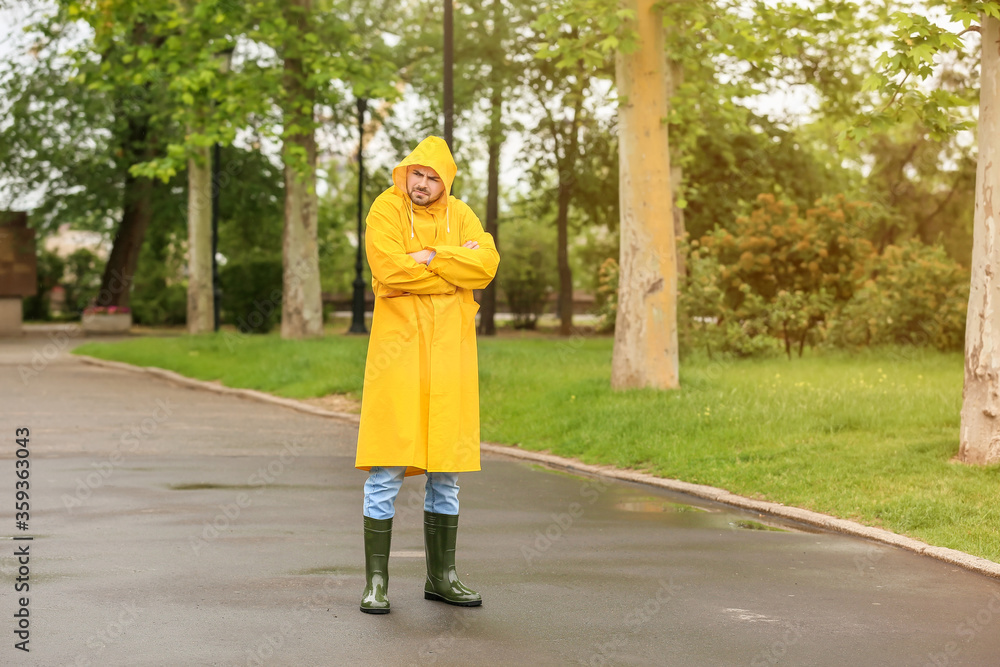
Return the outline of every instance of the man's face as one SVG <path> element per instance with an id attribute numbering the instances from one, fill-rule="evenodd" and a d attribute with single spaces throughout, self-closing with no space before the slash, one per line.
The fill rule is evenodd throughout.
<path id="1" fill-rule="evenodd" d="M 445 187 L 444 182 L 436 171 L 429 167 L 418 165 L 411 165 L 407 168 L 406 183 L 407 193 L 414 204 L 426 206 L 437 200 L 444 193 Z"/>

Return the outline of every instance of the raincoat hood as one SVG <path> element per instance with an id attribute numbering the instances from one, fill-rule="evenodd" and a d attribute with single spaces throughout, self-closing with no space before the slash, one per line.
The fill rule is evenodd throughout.
<path id="1" fill-rule="evenodd" d="M 452 186 L 457 172 L 457 167 L 447 143 L 441 137 L 431 136 L 421 141 L 414 150 L 393 169 L 392 178 L 398 194 L 405 199 L 410 210 L 411 226 L 411 238 L 414 234 L 413 225 L 413 203 L 407 193 L 406 184 L 406 177 L 407 167 L 412 165 L 429 167 L 435 170 L 442 179 L 445 187 L 444 191 L 439 199 L 432 203 L 428 208 L 443 205 L 446 209 L 446 223 L 450 233 L 450 207 L 448 203 Z"/>
<path id="2" fill-rule="evenodd" d="M 438 201 L 448 199 L 457 171 L 457 167 L 447 143 L 441 138 L 434 136 L 430 136 L 421 141 L 412 152 L 393 169 L 392 175 L 394 185 L 404 197 L 408 198 L 406 187 L 406 171 L 408 166 L 415 165 L 425 166 L 434 169 L 443 180 L 445 187 L 444 193 Z"/>

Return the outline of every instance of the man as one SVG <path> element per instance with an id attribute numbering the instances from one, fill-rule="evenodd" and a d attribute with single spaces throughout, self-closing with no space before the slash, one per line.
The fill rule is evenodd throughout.
<path id="1" fill-rule="evenodd" d="M 494 242 L 470 207 L 449 194 L 457 169 L 445 140 L 429 136 L 393 170 L 393 185 L 374 201 L 367 219 L 366 244 L 375 302 L 365 373 L 356 467 L 370 472 L 364 488 L 363 521 L 367 579 L 360 610 L 367 613 L 389 613 L 387 566 L 395 501 L 404 477 L 425 473 L 424 533 L 427 573 L 424 598 L 464 606 L 480 606 L 482 596 L 462 584 L 455 569 L 455 549 L 458 521 L 457 472 L 480 470 L 478 375 L 475 317 L 478 307 L 471 290 L 485 288 L 496 274 L 499 258 Z"/>

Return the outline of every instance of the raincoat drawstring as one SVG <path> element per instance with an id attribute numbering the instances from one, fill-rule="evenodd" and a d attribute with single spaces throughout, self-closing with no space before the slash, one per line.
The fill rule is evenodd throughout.
<path id="1" fill-rule="evenodd" d="M 406 198 L 409 205 L 409 209 L 411 224 L 411 238 L 415 237 L 414 236 L 414 217 L 412 205 L 412 201 L 407 196 Z"/>
<path id="2" fill-rule="evenodd" d="M 414 236 L 414 216 L 413 212 L 412 201 L 407 197 L 407 201 L 409 206 L 409 210 L 411 225 L 411 238 L 415 237 Z M 446 222 L 447 232 L 450 233 L 450 205 L 446 202 Z"/>

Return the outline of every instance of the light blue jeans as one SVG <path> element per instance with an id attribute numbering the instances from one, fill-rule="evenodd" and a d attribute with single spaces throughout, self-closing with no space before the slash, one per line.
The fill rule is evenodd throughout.
<path id="1" fill-rule="evenodd" d="M 389 519 L 395 515 L 395 501 L 404 479 L 405 467 L 385 467 L 373 466 L 364 487 L 364 516 L 375 519 Z M 427 472 L 426 477 L 424 505 L 425 511 L 456 516 L 459 512 L 458 493 L 460 488 L 457 483 L 458 473 L 442 472 Z"/>

